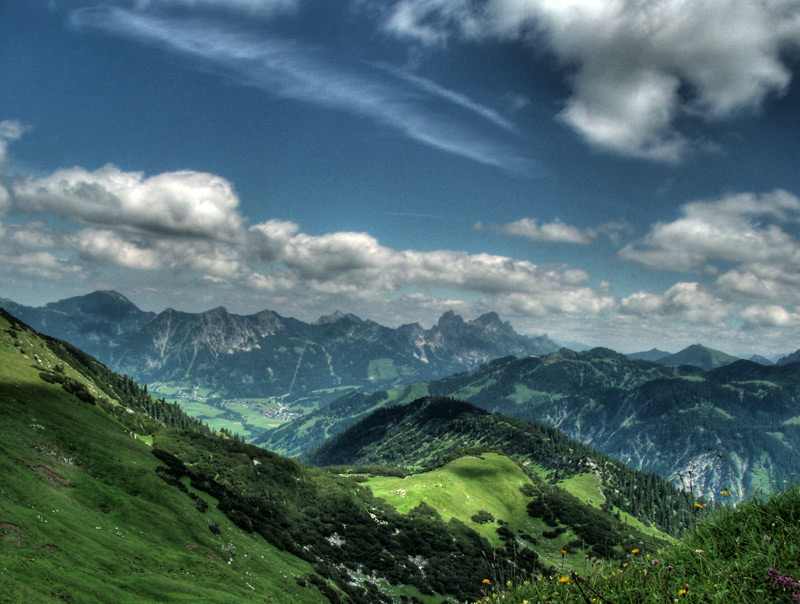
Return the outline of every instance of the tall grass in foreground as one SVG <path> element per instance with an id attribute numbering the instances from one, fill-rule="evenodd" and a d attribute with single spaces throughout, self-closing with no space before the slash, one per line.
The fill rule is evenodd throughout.
<path id="1" fill-rule="evenodd" d="M 635 604 L 644 603 L 669 604 L 691 602 L 758 604 L 800 603 L 800 486 L 796 485 L 768 497 L 754 499 L 736 506 L 717 509 L 698 522 L 692 533 L 673 546 L 657 551 L 632 550 L 620 561 L 563 571 L 552 577 L 531 577 L 520 584 L 483 584 L 485 597 L 478 602 L 506 602 L 514 604 L 530 604 L 552 602 L 598 604 Z"/>

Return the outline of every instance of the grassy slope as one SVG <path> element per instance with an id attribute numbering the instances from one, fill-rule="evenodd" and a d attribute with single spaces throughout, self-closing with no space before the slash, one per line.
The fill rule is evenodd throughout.
<path id="1" fill-rule="evenodd" d="M 566 604 L 581 604 L 589 602 L 639 603 L 694 602 L 760 604 L 796 603 L 800 597 L 800 488 L 795 486 L 764 499 L 751 500 L 738 506 L 719 509 L 701 520 L 693 533 L 678 543 L 661 551 L 640 551 L 615 564 L 598 567 L 574 574 L 562 573 L 554 581 L 541 576 L 537 582 L 530 579 L 507 590 L 500 585 L 488 587 L 483 603 L 502 601 L 512 604 L 539 602 L 560 602 Z"/>
<path id="2" fill-rule="evenodd" d="M 551 529 L 539 519 L 528 516 L 527 505 L 531 498 L 524 495 L 519 488 L 529 484 L 537 491 L 533 482 L 517 464 L 505 455 L 493 453 L 484 453 L 479 456 L 460 457 L 436 469 L 403 477 L 372 476 L 367 483 L 375 495 L 385 499 L 404 514 L 423 502 L 435 508 L 445 520 L 455 518 L 465 523 L 498 547 L 502 543 L 496 530 L 501 524 L 517 536 L 524 539 L 523 535 L 536 537 L 537 544 L 530 546 L 537 551 L 544 564 L 557 568 L 565 564 L 567 568 L 582 568 L 585 563 L 584 550 L 566 546 L 577 537 L 572 531 L 568 530 L 554 539 L 541 538 L 541 533 Z M 567 491 L 599 509 L 604 499 L 597 489 L 600 481 L 587 475 L 579 475 L 564 484 Z M 663 540 L 670 537 L 633 519 L 631 527 Z M 472 521 L 472 516 L 482 510 L 488 512 L 494 517 L 495 521 L 482 524 Z M 561 550 L 566 547 L 568 552 L 566 560 L 562 559 Z M 589 491 L 596 493 L 587 497 Z"/>
<path id="3" fill-rule="evenodd" d="M 385 476 L 373 476 L 367 483 L 375 495 L 385 499 L 403 513 L 407 513 L 421 502 L 431 505 L 447 520 L 454 517 L 466 523 L 498 547 L 501 543 L 496 532 L 497 522 L 482 524 L 472 522 L 469 518 L 480 510 L 488 511 L 496 518 L 508 522 L 511 530 L 530 530 L 530 523 L 526 511 L 528 499 L 518 489 L 524 484 L 532 484 L 530 480 L 510 458 L 498 454 L 489 453 L 476 457 L 462 457 L 435 470 L 411 475 L 404 478 Z"/>
<path id="4" fill-rule="evenodd" d="M 58 601 L 86 602 L 109 601 L 132 602 L 227 602 L 262 601 L 325 602 L 316 587 L 299 587 L 293 577 L 312 572 L 308 564 L 279 551 L 258 536 L 243 533 L 212 505 L 202 514 L 188 495 L 166 485 L 153 470 L 160 464 L 142 439 L 134 439 L 128 430 L 97 406 L 83 403 L 57 385 L 40 380 L 35 354 L 46 368 L 59 361 L 33 333 L 20 330 L 13 341 L 6 319 L 0 318 L 0 469 L 0 600 L 27 603 Z M 222 532 L 217 536 L 208 529 L 209 522 L 217 522 Z M 81 378 L 67 365 L 65 374 Z M 194 493 L 213 505 L 210 496 Z"/>

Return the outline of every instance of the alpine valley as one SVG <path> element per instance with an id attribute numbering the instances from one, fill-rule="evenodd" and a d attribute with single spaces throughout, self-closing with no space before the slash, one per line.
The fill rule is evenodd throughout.
<path id="1" fill-rule="evenodd" d="M 474 371 L 431 382 L 370 394 L 354 393 L 304 417 L 296 419 L 268 433 L 259 442 L 270 449 L 294 456 L 319 446 L 329 437 L 339 434 L 377 409 L 406 404 L 424 396 L 446 396 L 468 401 L 482 409 L 557 427 L 571 437 L 639 469 L 658 474 L 678 486 L 688 487 L 690 477 L 694 489 L 713 499 L 723 490 L 737 495 L 764 489 L 800 473 L 800 363 L 765 366 L 743 359 L 710 371 L 692 366 L 670 366 L 631 358 L 603 348 L 579 352 L 566 349 L 538 357 L 508 357 L 495 360 Z M 489 436 L 475 430 L 462 443 L 482 443 Z"/>
<path id="2" fill-rule="evenodd" d="M 739 358 L 698 344 L 674 354 L 656 350 L 627 356 L 602 348 L 578 352 L 559 347 L 546 336 L 521 336 L 492 312 L 469 322 L 448 311 L 430 330 L 413 323 L 393 329 L 339 311 L 310 324 L 266 310 L 247 317 L 231 314 L 220 308 L 193 315 L 169 309 L 157 314 L 142 311 L 119 292 L 99 291 L 33 308 L 2 299 L 0 305 L 37 329 L 88 351 L 112 369 L 148 385 L 150 393 L 180 403 L 183 410 L 217 430 L 223 430 L 283 455 L 296 457 L 315 449 L 380 408 L 404 405 L 428 396 L 447 396 L 489 411 L 558 428 L 571 438 L 641 470 L 657 474 L 679 488 L 688 486 L 714 500 L 723 489 L 739 498 L 800 473 L 800 365 L 791 354 L 772 366 Z M 487 436 L 477 428 L 458 442 L 461 447 L 485 446 Z M 396 459 L 355 458 L 344 461 L 310 457 L 320 463 L 399 463 Z"/>
<path id="3" fill-rule="evenodd" d="M 40 333 L 0 309 L 0 581 L 5 602 L 282 602 L 347 604 L 474 602 L 529 580 L 562 575 L 561 582 L 575 581 L 627 566 L 632 555 L 665 556 L 691 546 L 678 539 L 719 505 L 699 492 L 721 476 L 717 459 L 750 460 L 763 475 L 792 469 L 797 440 L 798 363 L 769 367 L 743 360 L 712 370 L 632 359 L 605 349 L 500 357 L 469 372 L 374 393 L 355 392 L 265 434 L 302 456 L 298 461 L 250 443 L 226 430 L 216 430 L 68 343 Z M 143 333 L 152 322 L 111 293 L 93 299 L 116 302 L 110 308 L 130 310 L 100 321 L 97 313 L 82 313 L 102 347 L 115 350 L 113 332 Z M 456 323 L 464 330 L 512 331 L 492 315 L 467 324 L 447 314 L 436 328 Z M 682 565 L 662 579 L 670 592 L 700 580 Z M 690 459 L 681 489 L 645 466 L 652 457 L 668 476 Z M 748 473 L 727 462 L 730 488 L 748 488 Z M 612 456 L 572 438 L 547 422 L 579 433 L 583 440 L 623 452 Z M 76 315 L 61 315 L 62 329 L 82 333 Z M 230 315 L 217 311 L 201 315 L 205 321 Z M 711 455 L 703 449 L 710 434 L 716 447 Z"/>
<path id="4" fill-rule="evenodd" d="M 266 310 L 246 317 L 229 313 L 221 307 L 197 315 L 169 309 L 157 314 L 143 311 L 117 291 L 97 291 L 87 295 L 66 299 L 37 308 L 19 305 L 8 299 L 0 299 L 0 306 L 39 331 L 67 341 L 97 358 L 110 368 L 150 386 L 151 391 L 184 400 L 220 406 L 221 401 L 245 402 L 261 411 L 278 420 L 315 409 L 350 391 L 389 388 L 443 377 L 475 368 L 494 358 L 509 355 L 525 356 L 553 352 L 559 347 L 546 336 L 530 337 L 519 335 L 493 312 L 468 322 L 451 312 L 444 314 L 436 325 L 427 330 L 415 323 L 393 329 L 339 311 L 310 324 Z M 247 421 L 242 433 L 257 432 L 276 421 Z"/>
<path id="5" fill-rule="evenodd" d="M 679 492 L 659 477 L 632 470 L 548 428 L 509 419 L 505 439 L 522 439 L 506 456 L 500 423 L 493 428 L 492 449 L 458 450 L 443 443 L 436 462 L 416 473 L 397 467 L 317 469 L 211 430 L 185 413 L 63 341 L 41 335 L 4 311 L 0 311 L 0 532 L 0 582 L 3 602 L 163 602 L 432 603 L 473 601 L 483 596 L 484 578 L 512 572 L 517 576 L 553 574 L 557 567 L 610 563 L 632 549 L 656 551 L 686 529 L 692 518 Z M 408 415 L 424 419 L 422 426 L 408 421 L 408 430 L 428 430 L 441 421 L 441 431 L 449 431 L 452 420 L 462 417 L 476 429 L 489 415 L 465 403 L 448 399 L 433 399 L 410 406 Z M 394 447 L 398 461 L 424 463 L 413 451 Z"/>

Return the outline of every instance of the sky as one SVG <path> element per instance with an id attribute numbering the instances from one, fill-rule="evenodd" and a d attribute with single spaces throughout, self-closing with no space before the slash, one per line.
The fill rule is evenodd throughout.
<path id="1" fill-rule="evenodd" d="M 469 320 L 493 310 L 522 334 L 547 334 L 557 341 L 634 352 L 656 347 L 673 353 L 696 342 L 737 355 L 780 356 L 800 346 L 800 0 L 57 0 L 0 1 L 0 297 L 35 306 L 100 289 L 116 289 L 144 310 L 204 311 L 221 305 L 240 315 L 268 309 L 309 322 L 340 309 L 391 327 L 416 321 L 429 328 L 448 309 Z"/>

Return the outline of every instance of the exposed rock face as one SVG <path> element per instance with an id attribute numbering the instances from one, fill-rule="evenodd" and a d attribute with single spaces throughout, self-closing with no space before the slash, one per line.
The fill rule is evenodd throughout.
<path id="1" fill-rule="evenodd" d="M 88 295 L 59 301 L 40 308 L 25 307 L 3 299 L 0 304 L 41 332 L 66 340 L 101 360 L 114 370 L 131 376 L 141 383 L 180 382 L 234 396 L 283 396 L 290 400 L 312 396 L 323 402 L 337 397 L 344 390 L 385 388 L 438 378 L 476 368 L 487 361 L 507 355 L 531 355 L 549 353 L 558 348 L 547 336 L 529 337 L 517 334 L 508 323 L 503 323 L 496 313 L 489 313 L 469 322 L 449 311 L 428 331 L 415 323 L 392 329 L 339 310 L 310 324 L 267 310 L 248 316 L 230 314 L 223 306 L 201 313 L 183 313 L 170 308 L 158 314 L 143 312 L 118 292 L 100 291 Z"/>

